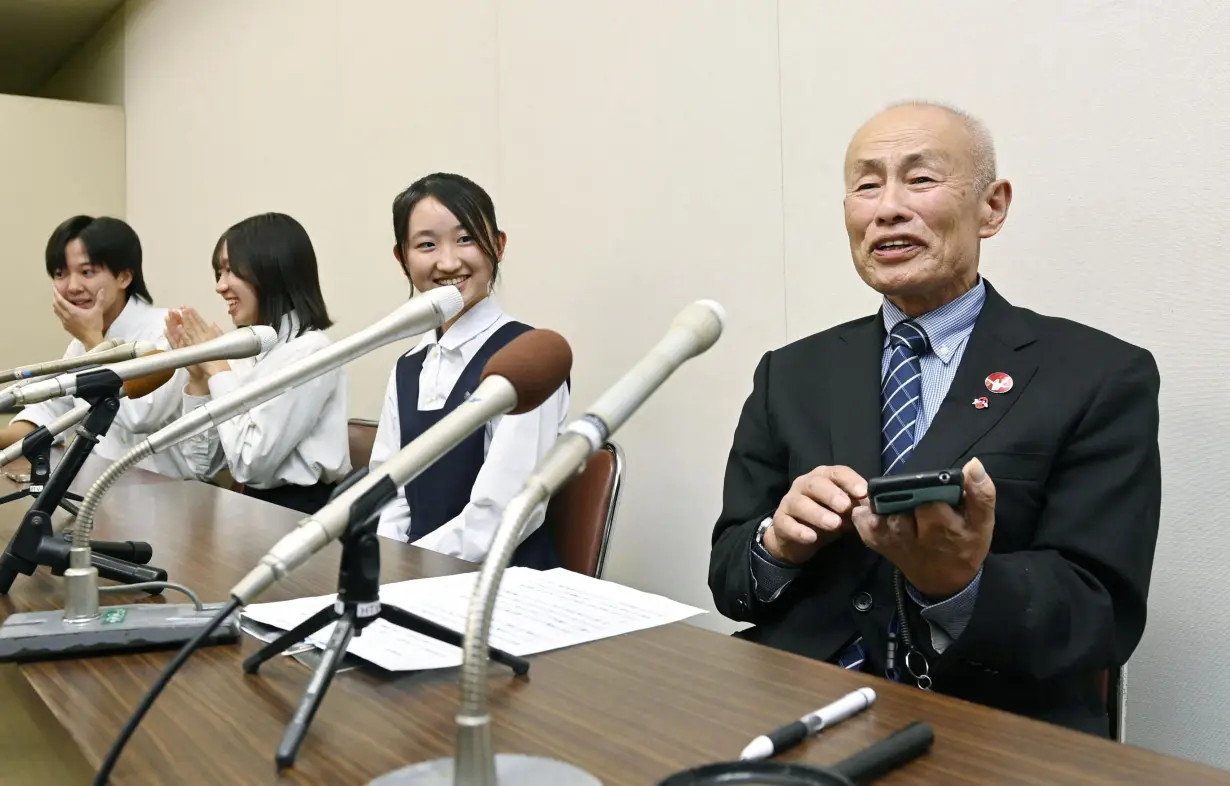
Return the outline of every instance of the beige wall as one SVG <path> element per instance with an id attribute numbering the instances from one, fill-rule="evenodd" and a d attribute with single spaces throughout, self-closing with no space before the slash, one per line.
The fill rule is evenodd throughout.
<path id="1" fill-rule="evenodd" d="M 121 7 L 96 34 L 79 48 L 68 62 L 41 87 L 39 93 L 42 97 L 83 101 L 120 106 L 124 104 L 124 32 L 125 14 Z"/>
<path id="2" fill-rule="evenodd" d="M 5 289 L 3 326 L 0 330 L 0 369 L 60 357 L 70 340 L 51 311 L 51 285 L 44 266 L 46 241 L 54 228 L 68 216 L 79 213 L 121 216 L 125 215 L 125 128 L 122 108 L 0 94 L 0 236 L 3 240 L 2 265 Z"/>
<path id="3" fill-rule="evenodd" d="M 467 173 L 491 189 L 510 240 L 503 299 L 516 316 L 567 335 L 575 350 L 577 413 L 651 344 L 680 305 L 700 297 L 715 297 L 731 309 L 730 330 L 713 351 L 683 368 L 619 435 L 629 454 L 628 486 L 612 547 L 609 577 L 709 608 L 705 577 L 709 529 L 718 510 L 724 454 L 755 363 L 762 351 L 875 308 L 876 300 L 851 271 L 840 214 L 840 161 L 848 136 L 861 119 L 889 100 L 918 97 L 953 101 L 986 118 L 999 141 L 1001 169 L 1015 181 L 1017 198 L 1005 232 L 986 246 L 984 272 L 1014 302 L 1097 325 L 1153 349 L 1161 366 L 1166 501 L 1146 637 L 1132 663 L 1127 737 L 1133 743 L 1230 767 L 1224 708 L 1230 701 L 1230 678 L 1217 668 L 1230 615 L 1220 589 L 1230 544 L 1230 488 L 1222 480 L 1230 414 L 1221 392 L 1230 339 L 1224 280 L 1230 151 L 1224 132 L 1230 86 L 1219 37 L 1230 24 L 1230 6 L 1211 0 L 1162 3 L 976 2 L 819 3 L 812 0 L 556 0 L 378 1 L 228 0 L 129 2 L 122 85 L 82 85 L 100 98 L 122 93 L 128 115 L 130 215 L 163 268 L 157 293 L 218 309 L 209 291 L 207 251 L 225 225 L 256 210 L 282 209 L 304 220 L 319 248 L 338 335 L 354 330 L 399 302 L 405 285 L 390 259 L 389 201 L 412 178 L 439 168 Z M 375 416 L 394 350 L 351 367 L 354 413 Z"/>

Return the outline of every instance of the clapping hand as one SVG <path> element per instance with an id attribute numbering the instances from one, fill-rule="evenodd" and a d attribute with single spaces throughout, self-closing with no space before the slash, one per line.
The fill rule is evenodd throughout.
<path id="1" fill-rule="evenodd" d="M 203 343 L 223 335 L 217 324 L 208 323 L 191 307 L 169 310 L 165 320 L 165 334 L 172 348 L 178 349 Z M 208 380 L 215 374 L 231 370 L 230 364 L 224 360 L 206 362 L 186 367 L 190 376 L 188 392 L 195 395 L 204 395 L 208 393 Z"/>

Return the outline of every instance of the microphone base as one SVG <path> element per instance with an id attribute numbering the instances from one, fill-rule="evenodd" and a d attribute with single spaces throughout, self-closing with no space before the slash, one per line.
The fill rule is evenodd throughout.
<path id="1" fill-rule="evenodd" d="M 601 786 L 601 781 L 589 773 L 571 764 L 544 757 L 513 754 L 496 754 L 495 759 L 496 784 L 503 786 Z M 368 786 L 455 786 L 455 759 L 450 757 L 420 763 L 389 772 L 370 781 Z"/>
<path id="2" fill-rule="evenodd" d="M 62 610 L 11 614 L 0 626 L 0 662 L 26 662 L 89 655 L 94 653 L 175 648 L 194 638 L 226 603 L 205 604 L 199 612 L 193 604 L 140 604 L 102 607 L 98 617 L 84 622 L 66 621 Z M 239 641 L 239 614 L 230 615 L 202 644 L 225 644 Z"/>

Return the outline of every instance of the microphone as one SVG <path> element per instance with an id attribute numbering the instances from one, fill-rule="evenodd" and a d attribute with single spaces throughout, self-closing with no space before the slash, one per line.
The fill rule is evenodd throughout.
<path id="1" fill-rule="evenodd" d="M 464 306 L 464 299 L 455 285 L 434 289 L 415 297 L 379 321 L 261 379 L 243 386 L 185 415 L 141 441 L 99 476 L 83 499 L 74 525 L 73 548 L 82 569 L 68 580 L 83 585 L 67 595 L 82 601 L 65 606 L 65 619 L 85 619 L 97 616 L 97 591 L 85 587 L 91 582 L 96 586 L 97 576 L 89 574 L 89 542 L 94 516 L 103 496 L 125 471 L 151 455 L 205 431 L 314 378 L 386 344 L 438 327 L 459 314 Z"/>
<path id="2" fill-rule="evenodd" d="M 503 414 L 521 414 L 537 408 L 568 379 L 573 357 L 568 343 L 558 334 L 548 330 L 531 330 L 514 339 L 492 356 L 485 367 L 480 384 L 465 401 L 380 466 L 378 470 L 356 482 L 318 512 L 301 520 L 299 526 L 276 543 L 254 568 L 229 594 L 244 606 L 346 531 L 358 510 L 369 516 L 377 514 L 403 487 L 490 419 Z"/>
<path id="3" fill-rule="evenodd" d="M 142 341 L 124 343 L 114 339 L 103 342 L 85 354 L 0 371 L 0 383 L 5 382 L 27 380 L 35 377 L 55 374 L 87 366 L 111 363 L 132 359 L 155 351 L 156 347 L 151 343 Z"/>
<path id="4" fill-rule="evenodd" d="M 486 693 L 490 626 L 500 582 L 518 543 L 525 521 L 569 479 L 584 469 L 591 455 L 687 360 L 708 350 L 722 334 L 726 319 L 725 309 L 713 300 L 699 300 L 684 308 L 673 320 L 666 334 L 651 351 L 611 387 L 580 418 L 572 422 L 535 468 L 520 492 L 507 505 L 477 579 L 469 607 L 460 682 L 460 706 L 457 716 L 457 742 L 454 757 L 423 762 L 385 775 L 372 783 L 409 784 L 463 783 L 478 786 L 497 786 L 516 786 L 549 783 L 559 786 L 586 786 L 599 783 L 592 775 L 570 764 L 543 757 L 504 754 L 494 755 Z"/>
<path id="5" fill-rule="evenodd" d="M 460 313 L 464 305 L 464 299 L 455 285 L 433 289 L 413 298 L 376 323 L 256 382 L 242 387 L 223 397 L 213 400 L 148 437 L 152 452 L 158 452 L 239 415 L 275 397 L 286 390 L 293 388 L 387 344 L 437 328 Z"/>
<path id="6" fill-rule="evenodd" d="M 40 381 L 56 376 L 57 372 L 49 372 L 23 378 L 0 390 L 0 396 L 18 388 L 35 382 Z M 95 353 L 99 353 L 117 347 L 123 346 L 126 343 L 121 339 L 108 339 L 95 346 L 94 348 L 87 351 L 86 355 L 91 356 Z M 88 368 L 91 366 L 85 366 L 82 368 Z"/>
<path id="7" fill-rule="evenodd" d="M 557 441 L 539 463 L 531 477 L 542 484 L 547 497 L 554 495 L 572 476 L 584 470 L 591 455 L 602 447 L 608 438 L 687 360 L 708 350 L 720 337 L 726 322 L 725 309 L 713 300 L 700 300 L 689 305 L 676 315 L 663 338 L 580 417 L 567 426 Z"/>
<path id="8" fill-rule="evenodd" d="M 277 332 L 271 327 L 259 325 L 240 329 L 197 345 L 161 352 L 113 364 L 109 367 L 67 374 L 14 389 L 0 396 L 0 412 L 16 404 L 27 405 L 66 395 L 87 394 L 99 387 L 106 390 L 116 387 L 114 380 L 126 381 L 156 373 L 205 362 L 254 356 L 271 348 L 277 342 Z"/>
<path id="9" fill-rule="evenodd" d="M 118 398 L 139 398 L 152 392 L 170 380 L 174 375 L 174 371 L 166 370 L 157 373 L 127 381 L 123 384 Z M 43 427 L 53 439 L 83 421 L 89 414 L 91 406 L 88 402 L 81 402 L 71 410 Z M 24 447 L 33 435 L 29 434 L 0 452 L 0 467 L 5 465 L 24 455 Z"/>

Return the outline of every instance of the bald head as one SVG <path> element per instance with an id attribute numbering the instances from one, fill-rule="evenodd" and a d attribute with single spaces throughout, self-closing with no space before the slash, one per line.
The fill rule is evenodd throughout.
<path id="1" fill-rule="evenodd" d="M 866 122 L 855 135 L 847 152 L 847 171 L 850 164 L 850 154 L 855 150 L 857 142 L 871 134 L 881 133 L 886 129 L 920 124 L 932 127 L 936 133 L 947 136 L 956 134 L 954 147 L 963 151 L 967 157 L 966 165 L 971 175 L 974 192 L 980 194 L 998 177 L 994 145 L 990 132 L 984 123 L 961 109 L 939 103 L 924 101 L 904 101 L 889 106 Z"/>
<path id="2" fill-rule="evenodd" d="M 909 102 L 886 108 L 865 123 L 854 136 L 846 152 L 844 212 L 852 256 L 862 279 L 912 317 L 929 312 L 968 291 L 977 282 L 981 240 L 997 234 L 1005 219 L 1011 199 L 1011 184 L 996 177 L 994 150 L 989 133 L 981 123 L 960 110 L 924 102 Z"/>

